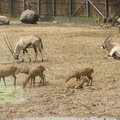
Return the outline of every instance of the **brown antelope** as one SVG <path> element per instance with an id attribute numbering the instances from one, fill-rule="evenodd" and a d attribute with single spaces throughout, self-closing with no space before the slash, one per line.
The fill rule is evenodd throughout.
<path id="1" fill-rule="evenodd" d="M 35 62 L 38 54 L 38 49 L 41 54 L 43 49 L 43 44 L 41 38 L 38 37 L 34 35 L 28 35 L 26 36 L 21 36 L 18 41 L 16 45 L 14 52 L 13 49 L 9 40 L 7 36 L 5 36 L 5 41 L 7 45 L 7 46 L 9 49 L 11 53 L 14 58 L 14 59 L 18 61 L 19 59 L 19 55 L 22 49 L 23 53 L 23 57 L 22 61 L 24 62 L 24 54 L 27 53 L 28 53 L 27 47 L 28 48 L 33 48 L 35 53 L 35 60 L 34 60 Z M 43 55 L 42 57 L 42 62 L 43 60 Z M 30 56 L 29 59 L 31 62 Z"/>
<path id="2" fill-rule="evenodd" d="M 31 78 L 31 80 L 30 87 L 33 83 L 33 86 L 35 86 L 35 78 L 38 76 L 41 78 L 39 86 L 42 82 L 43 86 L 45 81 L 45 76 L 44 72 L 45 70 L 44 66 L 39 65 L 41 66 L 36 66 L 32 68 L 29 72 L 27 79 L 23 82 L 23 88 L 25 88 L 25 87 Z"/>
<path id="3" fill-rule="evenodd" d="M 87 67 L 88 68 L 84 68 L 80 70 L 78 70 L 72 74 L 67 78 L 65 82 L 67 83 L 70 79 L 75 78 L 76 78 L 77 81 L 80 81 L 82 76 L 84 76 L 88 78 L 88 85 L 92 85 L 92 79 L 93 79 L 91 75 L 93 72 L 94 74 L 94 72 L 93 68 Z"/>
<path id="4" fill-rule="evenodd" d="M 111 42 L 112 39 L 109 38 L 111 37 L 107 37 L 103 42 L 101 48 L 101 49 L 105 49 L 110 53 L 104 57 L 108 58 L 111 58 L 120 59 L 120 44 Z"/>
<path id="5" fill-rule="evenodd" d="M 12 76 L 14 77 L 14 86 L 16 86 L 16 74 L 15 74 L 17 70 L 17 66 L 13 65 L 7 65 L 1 68 L 0 69 L 0 82 L 2 77 L 3 79 L 4 84 L 6 87 L 5 77 Z"/>

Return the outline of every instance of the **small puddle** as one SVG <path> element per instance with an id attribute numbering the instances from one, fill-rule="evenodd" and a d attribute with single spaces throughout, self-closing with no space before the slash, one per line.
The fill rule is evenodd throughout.
<path id="1" fill-rule="evenodd" d="M 13 80 L 8 80 L 7 78 L 6 83 L 8 85 L 4 86 L 2 79 L 0 83 L 0 104 L 6 104 L 6 103 L 10 104 L 14 104 L 22 102 L 25 102 L 27 100 L 23 97 L 24 91 L 25 93 L 24 88 L 23 90 L 21 86 L 18 86 L 14 87 L 14 85 L 11 85 L 13 84 L 8 82 L 11 81 L 13 82 Z"/>
<path id="2" fill-rule="evenodd" d="M 86 117 L 36 117 L 30 118 L 32 117 L 28 117 L 24 118 L 12 119 L 13 120 L 120 120 L 120 119 L 109 117 L 99 117 L 101 118 L 93 117 L 88 118 Z"/>
<path id="3" fill-rule="evenodd" d="M 26 101 L 24 97 L 23 96 L 23 92 L 24 92 L 21 88 L 20 86 L 16 86 L 16 88 L 13 87 L 15 86 L 0 86 L 0 104 L 6 104 L 7 103 L 14 104 Z"/>

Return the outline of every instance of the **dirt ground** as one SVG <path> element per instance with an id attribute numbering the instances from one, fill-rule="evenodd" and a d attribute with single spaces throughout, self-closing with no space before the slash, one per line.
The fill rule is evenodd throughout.
<path id="1" fill-rule="evenodd" d="M 0 66 L 8 64 L 16 64 L 6 46 L 4 40 L 4 35 L 6 34 L 8 35 L 13 47 L 14 47 L 18 39 L 21 35 L 25 35 L 34 34 L 42 38 L 44 47 L 44 53 L 43 51 L 44 58 L 44 62 L 41 62 L 41 55 L 38 56 L 37 62 L 29 62 L 26 57 L 26 61 L 23 63 L 19 63 L 18 66 L 28 65 L 28 66 L 32 67 L 36 65 L 44 65 L 46 69 L 45 73 L 48 84 L 40 87 L 36 83 L 36 86 L 30 88 L 28 84 L 25 89 L 23 94 L 27 101 L 17 104 L 0 104 L 0 120 L 5 120 L 8 118 L 31 117 L 36 116 L 83 116 L 87 117 L 94 116 L 99 116 L 97 117 L 105 116 L 120 117 L 120 61 L 112 59 L 105 59 L 104 57 L 107 53 L 107 51 L 101 49 L 101 44 L 110 31 L 111 29 L 115 29 L 113 33 L 113 37 L 114 41 L 120 43 L 120 38 L 117 28 L 104 29 L 97 26 L 89 25 L 85 25 L 69 23 L 60 24 L 48 23 L 41 23 L 37 25 L 12 24 L 8 26 L 0 26 Z M 94 69 L 93 80 L 93 86 L 88 86 L 84 85 L 82 89 L 71 89 L 67 90 L 64 86 L 65 79 L 74 71 L 84 67 L 91 67 Z M 22 88 L 22 83 L 25 79 L 27 75 L 19 74 L 17 77 L 17 85 Z M 34 55 L 33 50 L 29 50 L 31 57 L 33 61 Z M 11 86 L 13 86 L 13 80 L 11 80 Z M 38 77 L 36 81 L 40 81 Z M 1 86 L 4 83 L 1 81 Z"/>

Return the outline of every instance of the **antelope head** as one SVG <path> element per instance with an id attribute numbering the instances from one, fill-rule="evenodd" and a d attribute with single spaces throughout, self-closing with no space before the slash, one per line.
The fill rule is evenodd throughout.
<path id="1" fill-rule="evenodd" d="M 101 49 L 107 49 L 107 43 L 108 43 L 113 39 L 109 39 L 110 37 L 109 36 L 102 42 Z"/>
<path id="2" fill-rule="evenodd" d="M 12 46 L 9 40 L 7 35 L 3 37 L 5 38 L 4 39 L 7 46 L 10 52 L 14 59 L 18 61 L 18 57 L 19 58 L 17 54 L 14 53 Z"/>

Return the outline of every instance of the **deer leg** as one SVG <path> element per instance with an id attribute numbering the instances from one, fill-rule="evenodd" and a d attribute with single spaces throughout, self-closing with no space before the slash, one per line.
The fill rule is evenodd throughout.
<path id="1" fill-rule="evenodd" d="M 6 86 L 5 78 L 3 77 L 4 86 Z"/>
<path id="2" fill-rule="evenodd" d="M 82 82 L 79 87 L 79 88 L 83 88 L 84 82 L 86 81 L 82 80 Z"/>
<path id="3" fill-rule="evenodd" d="M 80 78 L 82 77 L 77 77 L 76 80 L 79 81 L 80 81 Z"/>
<path id="4" fill-rule="evenodd" d="M 15 74 L 12 74 L 12 75 L 14 78 L 14 86 L 16 86 L 16 78 Z"/>
<path id="5" fill-rule="evenodd" d="M 30 81 L 30 86 L 32 86 L 32 77 Z"/>
<path id="6" fill-rule="evenodd" d="M 34 44 L 33 46 L 35 54 L 35 60 L 34 60 L 35 62 L 38 54 L 37 49 L 37 48 Z"/>
<path id="7" fill-rule="evenodd" d="M 43 75 L 43 81 L 45 84 L 46 81 L 46 77 L 44 73 Z"/>
<path id="8" fill-rule="evenodd" d="M 86 76 L 88 77 L 89 81 L 87 85 L 91 85 L 90 86 L 92 85 L 92 81 L 93 79 L 91 75 L 88 75 L 90 76 Z"/>
<path id="9" fill-rule="evenodd" d="M 35 88 L 35 76 L 33 79 L 33 85 Z"/>
<path id="10" fill-rule="evenodd" d="M 23 87 L 24 89 L 28 81 L 26 79 L 23 83 Z"/>
<path id="11" fill-rule="evenodd" d="M 30 86 L 33 86 L 31 85 L 35 86 L 35 77 L 34 77 L 30 79 Z"/>
<path id="12" fill-rule="evenodd" d="M 38 77 L 42 78 L 41 79 L 39 85 L 42 83 L 42 85 L 44 85 L 45 79 L 45 74 L 42 75 Z"/>

